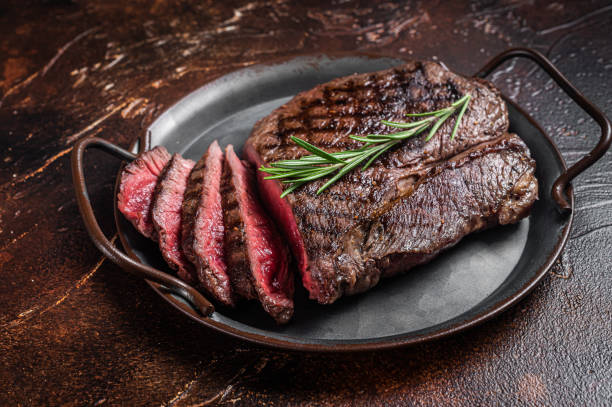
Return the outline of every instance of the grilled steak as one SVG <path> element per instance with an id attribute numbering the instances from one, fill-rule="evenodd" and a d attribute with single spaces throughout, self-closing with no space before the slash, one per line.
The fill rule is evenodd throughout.
<path id="1" fill-rule="evenodd" d="M 179 154 L 174 154 L 159 177 L 155 190 L 152 208 L 152 220 L 158 237 L 160 250 L 164 258 L 171 268 L 177 270 L 177 274 L 186 282 L 191 283 L 196 282 L 195 269 L 182 253 L 181 246 L 181 209 L 188 176 L 195 163 L 191 160 L 183 159 Z"/>
<path id="2" fill-rule="evenodd" d="M 126 165 L 121 175 L 118 197 L 118 208 L 125 218 L 131 222 L 138 231 L 146 237 L 156 240 L 156 234 L 151 215 L 153 194 L 159 176 L 170 159 L 170 155 L 164 147 L 157 147 L 144 153 L 132 162 Z"/>
<path id="3" fill-rule="evenodd" d="M 231 145 L 226 148 L 226 158 L 222 193 L 224 201 L 226 256 L 229 276 L 236 294 L 248 299 L 258 298 L 266 311 L 279 323 L 287 323 L 293 314 L 293 277 L 288 268 L 289 253 L 273 223 L 261 206 L 257 192 L 256 179 L 253 168 L 244 165 L 236 155 Z"/>
<path id="4" fill-rule="evenodd" d="M 506 107 L 497 90 L 487 81 L 461 77 L 432 62 L 410 62 L 402 66 L 374 73 L 359 74 L 337 79 L 300 94 L 257 123 L 245 147 L 246 158 L 256 166 L 284 159 L 294 159 L 309 153 L 289 140 L 292 134 L 328 151 L 338 151 L 360 147 L 362 143 L 348 138 L 352 134 L 387 133 L 394 130 L 380 124 L 380 120 L 406 121 L 405 114 L 434 110 L 446 107 L 467 93 L 471 94 L 471 101 L 454 139 L 449 137 L 455 122 L 454 117 L 444 123 L 429 142 L 422 136 L 411 138 L 383 155 L 366 171 L 352 171 L 319 196 L 315 193 L 325 180 L 313 181 L 280 200 L 281 184 L 274 180 L 263 180 L 265 173 L 258 172 L 260 193 L 269 210 L 283 230 L 297 259 L 303 283 L 311 298 L 323 303 L 331 303 L 345 293 L 361 291 L 377 282 L 380 269 L 357 267 L 350 273 L 340 259 L 345 257 L 347 234 L 360 226 L 361 222 L 391 205 L 400 205 L 398 198 L 413 190 L 423 171 L 477 145 L 503 137 L 509 128 Z M 451 199 L 441 194 L 437 199 Z"/>
<path id="5" fill-rule="evenodd" d="M 182 229 L 181 233 L 183 252 L 189 261 L 195 264 L 199 281 L 209 294 L 222 303 L 231 306 L 235 304 L 227 272 L 227 268 L 224 257 L 224 230 L 222 206 L 222 198 L 220 192 L 220 186 L 223 167 L 223 152 L 215 140 L 201 159 L 194 166 L 189 176 L 183 200 L 181 217 Z"/>
<path id="6" fill-rule="evenodd" d="M 481 145 L 459 155 L 418 175 L 418 180 L 399 197 L 388 203 L 369 218 L 345 234 L 341 251 L 336 254 L 336 279 L 353 282 L 345 287 L 345 293 L 350 294 L 367 290 L 378 282 L 380 276 L 389 276 L 430 260 L 442 250 L 451 247 L 467 234 L 500 224 L 514 223 L 527 215 L 537 197 L 538 187 L 534 174 L 535 163 L 530 157 L 526 145 L 515 135 L 506 135 L 500 139 Z M 333 291 L 336 287 L 324 287 Z"/>

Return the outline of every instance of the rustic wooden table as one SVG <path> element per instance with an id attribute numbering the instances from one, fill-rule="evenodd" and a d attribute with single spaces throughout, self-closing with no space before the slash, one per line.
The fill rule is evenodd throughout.
<path id="1" fill-rule="evenodd" d="M 138 1 L 4 0 L 0 6 L 0 356 L 0 405 L 205 405 L 209 404 L 340 405 L 612 405 L 612 226 L 612 155 L 608 155 L 574 182 L 577 199 L 575 225 L 562 258 L 534 292 L 504 316 L 451 338 L 411 348 L 376 353 L 327 355 L 290 353 L 263 349 L 210 332 L 174 311 L 144 284 L 103 259 L 86 235 L 72 191 L 68 157 L 76 140 L 96 135 L 126 146 L 164 110 L 192 90 L 232 70 L 278 57 L 343 50 L 371 52 L 399 57 L 440 59 L 455 71 L 471 74 L 492 56 L 511 46 L 528 45 L 546 53 L 580 90 L 610 114 L 612 110 L 612 48 L 611 43 L 612 5 L 609 1 L 536 1 L 424 2 L 344 1 L 297 2 L 282 1 Z M 491 78 L 504 92 L 528 110 L 555 139 L 569 164 L 593 147 L 599 129 L 528 61 L 507 66 Z M 111 212 L 112 187 L 119 162 L 92 152 L 90 195 L 109 236 L 114 233 Z"/>

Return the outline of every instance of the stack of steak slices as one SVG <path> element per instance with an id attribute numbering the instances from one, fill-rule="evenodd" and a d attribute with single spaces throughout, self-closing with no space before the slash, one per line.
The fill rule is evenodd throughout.
<path id="1" fill-rule="evenodd" d="M 257 167 L 286 159 L 295 159 L 309 153 L 292 142 L 290 137 L 295 136 L 329 152 L 360 148 L 364 143 L 350 139 L 349 135 L 382 134 L 397 131 L 381 124 L 381 120 L 406 121 L 406 114 L 437 110 L 446 107 L 466 94 L 471 94 L 471 100 L 454 139 L 450 137 L 456 116 L 446 121 L 428 142 L 424 134 L 407 140 L 383 155 L 369 169 L 352 171 L 318 196 L 317 191 L 327 179 L 321 179 L 302 186 L 283 199 L 279 197 L 283 187 L 277 180 L 265 180 L 266 173 L 258 173 L 260 194 L 289 241 L 301 273 L 302 281 L 311 298 L 321 303 L 332 303 L 343 295 L 362 292 L 374 286 L 382 276 L 388 276 L 425 262 L 469 233 L 499 224 L 514 223 L 526 216 L 537 197 L 537 181 L 534 175 L 535 165 L 526 146 L 516 135 L 508 134 L 509 125 L 506 105 L 493 85 L 481 79 L 466 79 L 433 62 L 409 62 L 402 66 L 374 73 L 359 74 L 337 79 L 300 94 L 257 123 L 245 147 L 245 157 Z"/>
<path id="2" fill-rule="evenodd" d="M 287 323 L 293 314 L 293 278 L 289 270 L 289 253 L 273 223 L 263 210 L 256 191 L 254 169 L 239 160 L 229 145 L 226 159 L 217 142 L 214 142 L 197 164 L 176 154 L 172 156 L 161 146 L 144 153 L 126 167 L 122 173 L 118 198 L 118 208 L 143 235 L 157 241 L 164 258 L 183 280 L 191 284 L 198 283 L 215 299 L 224 305 L 233 306 L 240 299 L 259 299 L 264 309 L 279 323 Z"/>

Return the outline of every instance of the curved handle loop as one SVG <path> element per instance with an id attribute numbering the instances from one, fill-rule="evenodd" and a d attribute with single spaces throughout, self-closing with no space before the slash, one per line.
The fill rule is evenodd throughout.
<path id="1" fill-rule="evenodd" d="M 141 264 L 120 251 L 109 241 L 100 228 L 92 208 L 87 191 L 83 166 L 83 154 L 90 147 L 98 148 L 113 155 L 118 158 L 129 161 L 136 159 L 135 155 L 111 143 L 96 137 L 81 140 L 76 144 L 72 153 L 71 162 L 73 179 L 78 206 L 89 235 L 97 248 L 110 260 L 123 269 L 134 275 L 162 284 L 171 292 L 181 296 L 206 317 L 211 315 L 214 311 L 214 306 L 195 289 L 179 279 L 149 266 Z"/>
<path id="2" fill-rule="evenodd" d="M 543 54 L 535 50 L 527 48 L 512 48 L 498 55 L 488 62 L 475 76 L 484 78 L 505 61 L 517 57 L 527 58 L 537 63 L 566 93 L 575 102 L 601 126 L 601 136 L 596 146 L 582 158 L 558 177 L 552 188 L 552 195 L 558 206 L 563 210 L 571 210 L 571 206 L 564 195 L 567 191 L 570 182 L 577 176 L 603 156 L 610 146 L 612 139 L 612 126 L 610 121 L 602 111 L 590 101 L 577 89 L 567 79 Z"/>

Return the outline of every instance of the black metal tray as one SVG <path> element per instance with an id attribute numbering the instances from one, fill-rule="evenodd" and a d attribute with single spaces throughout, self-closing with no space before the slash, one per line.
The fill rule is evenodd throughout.
<path id="1" fill-rule="evenodd" d="M 158 294 L 186 315 L 210 328 L 257 343 L 281 348 L 320 351 L 336 351 L 378 349 L 422 342 L 451 334 L 483 322 L 513 305 L 536 285 L 558 257 L 566 242 L 572 223 L 573 193 L 569 181 L 604 154 L 610 143 L 610 122 L 594 105 L 586 100 L 544 56 L 530 49 L 512 49 L 496 57 L 476 75 L 485 76 L 508 58 L 527 57 L 535 61 L 553 77 L 561 87 L 599 123 L 602 129 L 602 137 L 593 151 L 568 170 L 553 141 L 529 115 L 507 99 L 511 129 L 525 141 L 537 163 L 536 175 L 539 181 L 540 196 L 529 218 L 516 225 L 501 227 L 469 236 L 430 263 L 414 269 L 405 275 L 386 280 L 365 294 L 344 298 L 332 305 L 322 306 L 308 300 L 305 291 L 297 289 L 294 320 L 286 326 L 277 326 L 255 303 L 242 305 L 236 309 L 215 308 L 198 292 L 173 276 L 163 260 L 155 244 L 139 235 L 115 208 L 116 226 L 127 256 L 114 247 L 102 233 L 96 222 L 86 191 L 82 160 L 84 151 L 89 147 L 102 148 L 125 160 L 132 160 L 136 153 L 154 145 L 161 145 L 196 161 L 215 138 L 222 146 L 231 143 L 240 149 L 256 121 L 287 101 L 298 92 L 335 78 L 358 72 L 370 72 L 402 64 L 400 59 L 358 56 L 332 58 L 323 56 L 300 57 L 279 64 L 247 68 L 222 77 L 188 95 L 161 115 L 149 128 L 149 138 L 142 137 L 133 146 L 131 153 L 98 138 L 85 139 L 76 146 L 73 155 L 73 173 L 79 206 L 89 233 L 97 247 L 110 259 L 128 271 L 144 277 Z"/>

